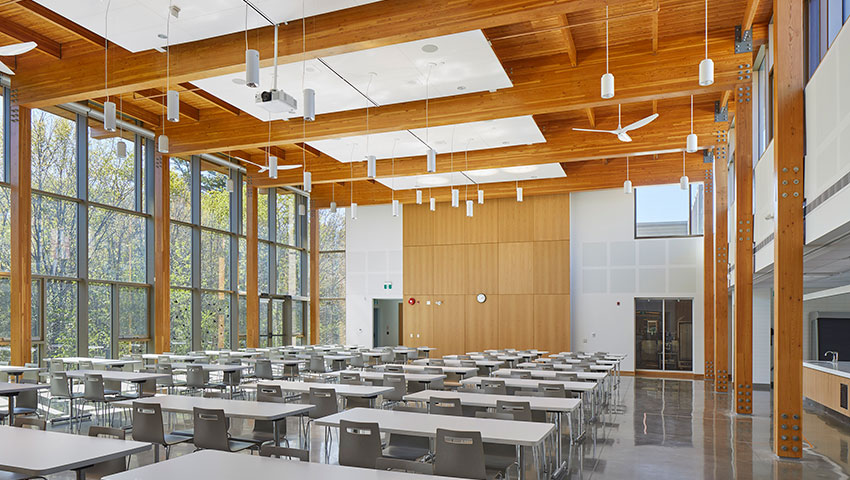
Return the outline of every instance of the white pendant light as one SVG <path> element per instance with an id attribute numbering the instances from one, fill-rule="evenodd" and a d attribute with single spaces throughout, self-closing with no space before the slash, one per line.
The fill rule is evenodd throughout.
<path id="1" fill-rule="evenodd" d="M 399 201 L 394 199 L 393 201 L 392 199 L 392 216 L 394 217 L 398 217 L 399 215 Z"/>
<path id="2" fill-rule="evenodd" d="M 234 190 L 234 183 L 233 179 L 229 178 L 226 181 L 226 188 L 228 193 L 232 193 Z"/>
<path id="3" fill-rule="evenodd" d="M 422 191 L 420 190 L 416 190 L 415 195 L 416 193 L 416 204 L 421 205 L 422 203 Z"/>
<path id="4" fill-rule="evenodd" d="M 367 155 L 366 159 L 367 161 L 367 177 L 372 178 L 376 178 L 376 157 L 373 155 Z"/>
<path id="5" fill-rule="evenodd" d="M 478 190 L 477 194 L 478 198 L 478 204 L 484 204 L 484 191 L 482 190 Z"/>
<path id="6" fill-rule="evenodd" d="M 252 49 L 246 49 L 246 60 L 245 83 L 248 87 L 257 88 L 260 83 L 260 59 L 258 50 Z"/>
<path id="7" fill-rule="evenodd" d="M 303 94 L 304 112 L 303 116 L 306 121 L 315 121 L 315 90 L 307 88 L 309 89 L 304 89 Z"/>
<path id="8" fill-rule="evenodd" d="M 452 187 L 451 192 L 451 203 L 452 207 L 457 208 L 459 207 L 459 190 Z"/>
<path id="9" fill-rule="evenodd" d="M 111 132 L 115 132 L 116 130 L 117 119 L 116 116 L 116 104 L 111 101 L 107 101 L 103 103 L 104 121 L 104 130 Z"/>
<path id="10" fill-rule="evenodd" d="M 273 179 L 278 177 L 278 158 L 275 156 L 269 156 L 268 160 L 269 174 L 269 178 L 273 178 Z"/>
<path id="11" fill-rule="evenodd" d="M 708 56 L 708 0 L 705 0 L 705 59 L 700 62 L 699 67 L 699 84 L 702 86 L 708 86 L 714 84 L 714 63 Z"/>
<path id="12" fill-rule="evenodd" d="M 698 147 L 698 139 L 696 135 L 693 130 L 693 95 L 691 95 L 691 133 L 687 136 L 686 141 L 686 151 L 689 153 L 693 153 L 697 151 Z"/>
<path id="13" fill-rule="evenodd" d="M 426 171 L 429 173 L 436 173 L 436 151 L 430 147 L 427 152 Z"/>
<path id="14" fill-rule="evenodd" d="M 685 156 L 685 152 L 683 152 L 683 175 L 680 179 L 680 188 L 683 190 L 688 190 L 689 180 L 688 176 L 686 174 Z"/>
<path id="15" fill-rule="evenodd" d="M 303 203 L 298 205 L 298 213 L 300 216 L 304 216 L 306 213 L 306 208 L 304 204 Z"/>
<path id="16" fill-rule="evenodd" d="M 626 194 L 632 194 L 633 189 L 632 184 L 632 183 L 629 178 L 629 158 L 627 155 L 626 159 L 627 165 L 627 178 L 625 181 L 623 186 L 625 195 Z"/>
<path id="17" fill-rule="evenodd" d="M 469 217 L 473 217 L 473 201 L 471 200 L 466 200 L 466 216 Z"/>
<path id="18" fill-rule="evenodd" d="M 337 204 L 335 201 L 331 201 L 330 204 L 329 209 L 331 213 L 336 213 L 337 209 Z"/>
<path id="19" fill-rule="evenodd" d="M 429 206 L 431 211 L 435 211 L 436 203 L 436 199 L 433 197 L 432 196 L 429 200 Z"/>
<path id="20" fill-rule="evenodd" d="M 606 73 L 601 78 L 601 97 L 604 99 L 609 99 L 614 97 L 615 88 L 614 85 L 614 76 L 610 73 L 609 64 L 609 48 L 608 25 L 608 8 L 606 4 L 606 23 L 605 21 L 606 29 Z"/>
<path id="21" fill-rule="evenodd" d="M 517 186 L 516 189 L 516 194 L 517 202 L 523 202 L 523 188 Z"/>
<path id="22" fill-rule="evenodd" d="M 126 142 L 122 139 L 123 140 L 119 140 L 116 146 L 116 153 L 118 158 L 126 158 L 127 154 L 127 146 Z"/>
<path id="23" fill-rule="evenodd" d="M 350 207 L 351 217 L 352 220 L 356 220 L 357 218 L 357 203 L 351 203 Z"/>
<path id="24" fill-rule="evenodd" d="M 167 120 L 171 122 L 179 122 L 179 113 L 180 107 L 179 96 L 179 92 L 172 90 L 168 90 L 166 95 L 167 111 Z"/>
<path id="25" fill-rule="evenodd" d="M 312 176 L 311 172 L 307 171 L 303 171 L 303 189 L 307 192 L 311 192 L 312 188 Z"/>
<path id="26" fill-rule="evenodd" d="M 162 134 L 158 138 L 157 147 L 158 153 L 168 153 L 169 149 L 169 139 L 166 134 Z"/>

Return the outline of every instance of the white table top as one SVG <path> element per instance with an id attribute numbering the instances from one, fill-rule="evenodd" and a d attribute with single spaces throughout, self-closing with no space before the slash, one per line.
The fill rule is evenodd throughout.
<path id="1" fill-rule="evenodd" d="M 263 358 L 249 358 L 242 361 L 248 364 L 256 364 L 258 360 L 269 360 L 271 364 L 276 365 L 288 365 L 305 364 L 305 361 L 297 359 L 283 359 L 277 358 L 273 359 Z"/>
<path id="2" fill-rule="evenodd" d="M 488 367 L 492 368 L 497 367 L 505 363 L 499 360 L 473 360 L 477 366 L 482 367 Z M 445 366 L 461 366 L 461 360 L 453 359 L 444 359 Z M 414 360 L 413 365 L 430 365 L 433 359 L 425 358 L 427 359 L 420 359 Z"/>
<path id="3" fill-rule="evenodd" d="M 478 373 L 478 367 L 444 366 L 409 365 L 388 364 L 396 367 L 401 366 L 405 372 L 416 373 L 422 373 L 426 367 L 431 368 L 436 368 L 441 369 L 443 373 L 452 373 L 465 375 Z M 383 371 L 386 367 L 386 365 L 380 365 L 374 368 L 379 371 Z"/>
<path id="4" fill-rule="evenodd" d="M 34 476 L 42 476 L 79 468 L 145 451 L 151 448 L 151 444 L 139 442 L 77 435 L 52 431 L 42 431 L 30 429 L 0 426 L 0 442 L 3 446 L 0 450 L 0 470 L 9 471 Z"/>
<path id="5" fill-rule="evenodd" d="M 221 356 L 222 354 L 231 356 L 232 357 L 251 357 L 261 355 L 261 352 L 230 351 L 205 350 L 204 353 L 210 356 Z"/>
<path id="6" fill-rule="evenodd" d="M 478 407 L 495 408 L 498 401 L 529 402 L 531 410 L 539 410 L 551 412 L 564 412 L 573 411 L 580 406 L 581 401 L 577 399 L 545 397 L 502 395 L 495 395 L 482 393 L 464 392 L 443 392 L 425 390 L 404 396 L 404 400 L 411 401 L 428 402 L 432 396 L 443 398 L 458 398 L 463 405 Z"/>
<path id="7" fill-rule="evenodd" d="M 245 370 L 251 368 L 246 365 L 237 365 L 205 364 L 175 362 L 171 363 L 173 369 L 186 369 L 189 367 L 201 367 L 205 371 L 211 371 L 232 372 L 241 370 Z"/>
<path id="8" fill-rule="evenodd" d="M 60 357 L 56 358 L 67 364 L 78 364 L 84 361 L 91 361 L 94 365 L 111 366 L 120 366 L 130 364 L 141 364 L 142 360 L 124 359 L 109 359 L 85 357 Z"/>
<path id="9" fill-rule="evenodd" d="M 66 372 L 68 378 L 82 379 L 87 374 L 95 374 L 102 375 L 103 380 L 110 381 L 135 382 L 141 382 L 168 377 L 168 374 L 158 373 L 135 372 L 100 370 L 71 370 Z"/>
<path id="10" fill-rule="evenodd" d="M 595 371 L 610 371 L 614 369 L 614 365 L 600 365 L 596 364 L 598 365 L 590 365 L 588 368 Z"/>
<path id="11" fill-rule="evenodd" d="M 336 361 L 345 361 L 349 360 L 353 357 L 347 354 L 343 355 L 321 354 L 322 355 L 317 355 L 325 360 Z M 297 359 L 310 360 L 313 355 L 306 353 L 298 354 L 296 356 Z"/>
<path id="12" fill-rule="evenodd" d="M 539 383 L 563 383 L 566 390 L 584 392 L 593 390 L 598 385 L 594 382 L 579 382 L 555 380 L 506 378 L 498 378 L 504 381 L 507 387 L 516 388 L 538 388 Z M 461 379 L 460 384 L 473 384 L 478 385 L 485 377 L 473 377 L 468 379 Z"/>
<path id="13" fill-rule="evenodd" d="M 154 360 L 158 360 L 162 358 L 167 358 L 173 361 L 193 361 L 202 360 L 208 358 L 207 356 L 203 355 L 172 354 L 152 354 L 142 354 L 143 359 Z"/>
<path id="14" fill-rule="evenodd" d="M 621 360 L 615 360 L 599 359 L 601 360 L 596 360 L 596 363 L 600 365 L 619 365 L 620 361 Z"/>
<path id="15" fill-rule="evenodd" d="M 210 409 L 222 409 L 227 417 L 238 418 L 249 418 L 263 420 L 278 420 L 285 417 L 305 413 L 315 406 L 307 404 L 261 402 L 253 401 L 197 397 L 181 395 L 158 395 L 137 400 L 126 400 L 112 403 L 114 405 L 124 407 L 132 407 L 134 402 L 149 403 L 158 403 L 163 411 L 182 413 L 192 413 L 195 407 Z"/>
<path id="16" fill-rule="evenodd" d="M 404 375 L 406 381 L 411 381 L 427 383 L 447 378 L 445 374 L 440 375 L 436 374 L 403 373 L 397 375 Z M 365 371 L 363 372 L 358 372 L 362 380 L 383 380 L 384 376 L 388 374 L 394 374 L 391 372 L 375 372 Z M 332 375 L 338 376 L 341 372 L 331 372 Z"/>
<path id="17" fill-rule="evenodd" d="M 516 365 L 517 368 L 526 369 L 537 369 L 541 368 L 541 364 L 534 362 L 523 362 Z M 556 370 L 573 370 L 573 364 L 566 364 L 558 363 L 556 364 L 548 364 L 547 367 L 552 368 Z"/>
<path id="18" fill-rule="evenodd" d="M 303 462 L 262 457 L 251 455 L 243 455 L 211 450 L 203 450 L 165 461 L 148 465 L 104 478 L 108 480 L 154 480 L 194 478 L 209 480 L 257 479 L 335 479 L 358 480 L 456 480 L 445 477 L 353 467 L 311 462 Z"/>
<path id="19" fill-rule="evenodd" d="M 25 372 L 40 371 L 41 369 L 37 367 L 26 367 L 18 366 L 0 365 L 0 372 L 4 372 L 12 374 L 21 374 Z"/>
<path id="20" fill-rule="evenodd" d="M 498 377 L 510 377 L 512 372 L 529 372 L 533 378 L 550 379 L 555 379 L 557 371 L 551 370 L 528 369 L 501 369 L 493 372 L 493 376 Z M 607 375 L 607 373 L 601 372 L 571 372 L 574 374 L 580 379 L 587 380 L 602 381 Z"/>
<path id="21" fill-rule="evenodd" d="M 259 386 L 268 385 L 279 385 L 283 391 L 306 393 L 312 388 L 329 388 L 334 389 L 339 396 L 350 397 L 371 398 L 392 391 L 393 387 L 374 386 L 364 385 L 350 385 L 335 383 L 323 383 L 276 380 L 263 380 L 258 382 L 245 384 L 242 388 L 255 389 Z"/>
<path id="22" fill-rule="evenodd" d="M 462 431 L 480 431 L 483 442 L 503 444 L 529 446 L 539 445 L 552 431 L 555 427 L 549 423 L 524 422 L 505 420 L 443 415 L 363 408 L 355 408 L 315 420 L 314 425 L 339 427 L 340 420 L 378 423 L 381 432 L 432 437 L 436 437 L 436 429 L 444 429 Z M 451 397 L 448 392 L 445 397 Z"/>
<path id="23" fill-rule="evenodd" d="M 21 392 L 28 391 L 39 390 L 49 388 L 49 385 L 44 384 L 24 383 L 18 383 L 0 382 L 0 396 L 16 395 Z"/>

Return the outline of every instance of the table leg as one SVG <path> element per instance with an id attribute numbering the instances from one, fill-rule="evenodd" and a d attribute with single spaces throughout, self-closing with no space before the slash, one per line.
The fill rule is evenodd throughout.
<path id="1" fill-rule="evenodd" d="M 14 413 L 15 395 L 13 394 L 8 396 L 8 407 L 9 425 L 12 426 L 14 425 Z"/>
<path id="2" fill-rule="evenodd" d="M 280 446 L 280 432 L 279 423 L 278 425 L 279 420 L 275 420 L 274 422 L 273 420 L 273 430 L 274 442 L 275 446 Z M 284 419 L 281 421 L 285 421 L 285 417 Z"/>
<path id="3" fill-rule="evenodd" d="M 518 446 L 518 461 L 517 459 L 518 467 L 518 480 L 524 480 L 525 478 L 524 463 L 525 465 L 525 454 L 523 446 Z M 539 470 L 539 465 L 534 466 L 540 471 Z"/>
<path id="4" fill-rule="evenodd" d="M 83 468 L 75 470 L 76 479 L 79 480 L 85 480 L 86 476 L 85 469 L 81 469 Z"/>

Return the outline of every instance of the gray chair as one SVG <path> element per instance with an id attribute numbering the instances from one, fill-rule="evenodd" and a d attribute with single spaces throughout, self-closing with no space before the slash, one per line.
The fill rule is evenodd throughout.
<path id="1" fill-rule="evenodd" d="M 567 372 L 559 371 L 555 373 L 555 379 L 561 381 L 579 381 L 577 373 L 573 372 Z"/>
<path id="2" fill-rule="evenodd" d="M 252 431 L 248 433 L 241 434 L 231 437 L 235 440 L 252 443 L 261 446 L 266 443 L 274 441 L 274 421 L 262 420 L 255 420 Z M 258 384 L 257 389 L 256 401 L 260 402 L 277 403 L 285 403 L 285 399 L 280 385 L 266 385 Z M 285 442 L 288 447 L 289 443 L 286 437 L 287 430 L 285 419 L 278 421 L 278 432 L 281 440 Z"/>
<path id="3" fill-rule="evenodd" d="M 447 398 L 431 396 L 428 403 L 429 414 L 451 415 L 458 416 L 463 416 L 463 411 L 460 400 L 456 398 Z"/>
<path id="4" fill-rule="evenodd" d="M 259 455 L 263 457 L 273 457 L 280 458 L 285 457 L 291 459 L 295 458 L 303 462 L 309 462 L 309 451 L 307 450 L 286 447 L 282 447 L 271 445 L 263 445 L 260 449 Z"/>
<path id="5" fill-rule="evenodd" d="M 485 462 L 484 450 L 480 432 L 470 432 L 436 429 L 434 471 L 435 475 L 485 480 L 487 479 L 487 473 Z"/>
<path id="6" fill-rule="evenodd" d="M 74 420 L 77 416 L 75 410 L 75 400 L 82 398 L 82 392 L 72 392 L 66 371 L 52 371 L 50 374 L 50 396 L 48 400 L 48 404 L 45 417 L 48 421 L 53 400 L 68 400 L 69 406 L 69 413 L 71 420 L 70 428 L 73 432 Z M 54 362 L 51 360 L 51 368 L 54 368 Z"/>
<path id="7" fill-rule="evenodd" d="M 567 393 L 565 389 L 564 384 L 558 383 L 544 383 L 542 382 L 538 384 L 538 391 L 542 393 L 544 397 L 557 398 L 568 398 Z"/>
<path id="8" fill-rule="evenodd" d="M 385 372 L 398 373 L 403 373 L 404 369 L 402 365 L 394 364 L 390 364 L 392 365 L 387 365 L 385 368 Z"/>
<path id="9" fill-rule="evenodd" d="M 314 354 L 310 356 L 309 365 L 309 370 L 314 373 L 324 373 L 327 371 L 326 368 L 324 358 L 323 356 Z"/>
<path id="10" fill-rule="evenodd" d="M 160 363 L 157 364 L 156 369 L 156 373 L 169 375 L 166 377 L 156 379 L 156 386 L 165 387 L 168 393 L 174 393 L 176 387 L 182 384 L 185 385 L 185 383 L 179 382 L 174 379 L 173 368 L 168 362 L 163 363 L 160 358 Z"/>
<path id="11" fill-rule="evenodd" d="M 362 353 L 356 352 L 358 353 L 353 353 L 350 359 L 350 367 L 357 368 L 361 369 L 365 368 L 365 361 Z"/>
<path id="12" fill-rule="evenodd" d="M 126 471 L 128 467 L 128 458 L 124 457 L 102 462 L 86 469 L 85 470 L 86 477 L 93 476 L 98 478 Z M 127 435 L 123 429 L 98 426 L 90 426 L 88 433 L 89 437 L 109 438 L 125 440 Z"/>
<path id="13" fill-rule="evenodd" d="M 161 408 L 160 404 L 152 403 L 133 402 L 132 413 L 133 437 L 135 441 L 148 442 L 154 444 L 154 456 L 155 462 L 159 462 L 159 451 L 158 446 L 161 445 L 165 448 L 165 458 L 168 459 L 170 455 L 170 450 L 173 445 L 191 441 L 193 436 L 185 435 L 165 434 Z"/>
<path id="14" fill-rule="evenodd" d="M 506 385 L 504 380 L 488 379 L 482 379 L 480 383 L 480 388 L 481 392 L 486 394 L 503 395 L 507 395 L 507 390 Z"/>
<path id="15" fill-rule="evenodd" d="M 311 387 L 307 396 L 307 403 L 312 405 L 316 408 L 309 410 L 308 415 L 309 419 L 305 426 L 305 437 L 309 437 L 310 426 L 313 420 L 338 413 L 339 407 L 336 391 L 332 388 L 321 388 Z M 326 448 L 329 444 L 330 436 L 330 429 L 325 429 L 325 442 Z"/>
<path id="16" fill-rule="evenodd" d="M 34 370 L 28 371 L 22 373 L 21 380 L 23 381 L 33 383 L 38 383 L 39 379 L 39 372 Z M 32 368 L 38 368 L 38 363 L 25 363 L 25 367 Z"/>
<path id="17" fill-rule="evenodd" d="M 271 360 L 267 359 L 257 359 L 255 364 L 254 371 L 254 376 L 259 380 L 275 380 L 272 367 Z"/>
<path id="18" fill-rule="evenodd" d="M 45 431 L 46 429 L 46 424 L 45 420 L 35 418 L 27 417 L 16 417 L 12 426 L 22 428 L 29 428 L 29 429 Z"/>
<path id="19" fill-rule="evenodd" d="M 442 359 L 430 359 L 428 362 L 429 365 L 438 366 L 445 366 L 445 361 Z"/>
<path id="20" fill-rule="evenodd" d="M 356 372 L 344 372 L 346 371 L 340 373 L 339 378 L 339 383 L 347 385 L 363 385 L 360 375 L 360 373 Z"/>
<path id="21" fill-rule="evenodd" d="M 383 394 L 383 407 L 394 405 L 403 401 L 403 397 L 408 394 L 406 378 L 403 374 L 385 374 L 383 378 L 383 386 L 389 387 L 393 387 L 392 391 Z"/>
<path id="22" fill-rule="evenodd" d="M 530 402 L 497 400 L 495 412 L 512 414 L 515 421 L 533 421 L 531 408 L 530 407 Z"/>
<path id="23" fill-rule="evenodd" d="M 400 434 L 389 434 L 387 443 L 383 453 L 386 457 L 414 461 L 430 455 L 430 440 L 426 437 Z M 393 407 L 394 411 L 410 412 L 415 413 L 428 413 L 427 408 L 402 406 Z"/>
<path id="24" fill-rule="evenodd" d="M 296 364 L 284 365 L 283 374 L 283 378 L 289 380 L 297 380 L 300 376 L 300 368 L 298 363 L 294 363 Z"/>
<path id="25" fill-rule="evenodd" d="M 341 420 L 339 430 L 339 465 L 374 469 L 376 465 L 376 460 L 382 456 L 382 448 L 378 423 L 364 423 Z"/>
<path id="26" fill-rule="evenodd" d="M 228 433 L 228 422 L 223 410 L 219 409 L 205 409 L 197 407 L 193 408 L 194 430 L 194 444 L 197 449 L 210 449 L 231 452 L 236 452 L 252 448 L 256 445 L 255 444 L 231 439 Z"/>
<path id="27" fill-rule="evenodd" d="M 105 393 L 105 387 L 102 374 L 97 374 L 85 373 L 84 381 L 83 406 L 88 403 L 93 403 L 95 407 L 95 418 L 102 420 L 105 415 L 111 424 L 111 413 L 109 407 L 109 403 L 113 401 L 122 399 L 121 397 L 109 396 Z"/>
<path id="28" fill-rule="evenodd" d="M 510 378 L 528 379 L 532 378 L 531 372 L 530 371 L 518 370 L 512 370 L 510 373 Z"/>
<path id="29" fill-rule="evenodd" d="M 444 383 L 444 379 L 440 379 L 435 381 L 430 382 L 428 388 L 430 390 L 442 390 L 445 388 Z M 443 368 L 426 366 L 423 370 L 423 374 L 430 374 L 443 375 Z"/>
<path id="30" fill-rule="evenodd" d="M 39 416 L 38 411 L 39 404 L 38 397 L 38 391 L 34 390 L 24 391 L 17 394 L 13 414 L 17 416 L 22 415 L 34 415 Z M 22 379 L 20 383 L 28 383 L 33 384 L 38 382 L 27 379 Z"/>

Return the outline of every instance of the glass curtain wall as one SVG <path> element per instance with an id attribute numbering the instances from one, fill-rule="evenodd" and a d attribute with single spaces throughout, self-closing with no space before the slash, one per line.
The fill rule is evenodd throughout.
<path id="1" fill-rule="evenodd" d="M 345 259 L 346 218 L 344 209 L 338 208 L 335 213 L 327 209 L 319 210 L 319 313 L 320 317 L 319 334 L 319 343 L 326 344 L 345 344 L 346 338 L 345 280 L 346 276 Z"/>

